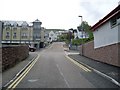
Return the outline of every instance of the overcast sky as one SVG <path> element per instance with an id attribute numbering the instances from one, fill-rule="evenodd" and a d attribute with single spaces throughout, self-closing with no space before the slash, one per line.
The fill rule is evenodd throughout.
<path id="1" fill-rule="evenodd" d="M 78 24 L 79 26 L 81 22 L 81 18 L 77 16 L 81 15 L 83 16 L 83 20 L 87 21 L 91 26 L 98 22 L 101 19 L 107 14 L 111 11 L 116 7 L 117 7 L 118 3 L 120 0 L 0 0 L 0 20 L 9 20 L 26 21 L 31 22 L 35 20 L 35 19 L 39 19 L 43 24 L 42 23 L 42 27 L 49 28 L 64 29 L 77 28 Z"/>

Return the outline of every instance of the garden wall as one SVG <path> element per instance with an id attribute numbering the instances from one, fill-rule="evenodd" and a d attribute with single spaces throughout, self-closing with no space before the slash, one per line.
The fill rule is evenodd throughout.
<path id="1" fill-rule="evenodd" d="M 120 47 L 120 43 L 116 44 L 109 45 L 107 46 L 94 49 L 94 41 L 90 41 L 92 42 L 89 42 L 83 45 L 83 55 L 92 59 L 102 62 L 113 65 L 118 66 L 120 67 L 120 63 L 119 59 L 120 55 L 119 51 L 118 51 Z M 81 53 L 82 48 L 80 45 L 80 55 Z"/>
<path id="2" fill-rule="evenodd" d="M 21 45 L 17 46 L 8 46 L 2 47 L 2 71 L 3 71 L 13 66 L 19 62 L 27 58 L 29 54 L 29 51 L 28 46 L 24 45 Z"/>

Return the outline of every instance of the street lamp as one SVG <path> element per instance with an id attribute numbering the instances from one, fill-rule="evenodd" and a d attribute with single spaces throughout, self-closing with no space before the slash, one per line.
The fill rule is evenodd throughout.
<path id="1" fill-rule="evenodd" d="M 82 31 L 81 29 L 82 33 L 82 42 L 81 47 L 82 45 L 81 51 L 81 55 L 83 55 L 83 17 L 81 16 L 77 16 L 81 18 L 81 27 Z"/>

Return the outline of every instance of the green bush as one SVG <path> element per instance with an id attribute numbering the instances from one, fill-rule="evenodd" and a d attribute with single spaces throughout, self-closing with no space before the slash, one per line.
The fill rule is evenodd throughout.
<path id="1" fill-rule="evenodd" d="M 91 38 L 86 38 L 82 39 L 73 39 L 72 41 L 72 45 L 80 45 L 88 42 L 93 40 L 93 38 L 89 39 Z M 83 40 L 83 41 L 82 42 L 82 40 Z"/>

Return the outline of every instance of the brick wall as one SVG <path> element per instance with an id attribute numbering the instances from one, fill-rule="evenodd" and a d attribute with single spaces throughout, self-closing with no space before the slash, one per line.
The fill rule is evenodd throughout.
<path id="1" fill-rule="evenodd" d="M 22 45 L 20 46 L 12 46 L 2 47 L 2 69 L 3 71 L 13 66 L 19 62 L 23 60 L 28 57 L 29 53 L 29 51 L 28 46 Z"/>
<path id="2" fill-rule="evenodd" d="M 2 48 L 0 46 L 0 73 L 2 70 Z"/>
<path id="3" fill-rule="evenodd" d="M 109 64 L 113 65 L 118 66 L 120 67 L 120 62 L 118 56 L 120 56 L 120 52 L 119 54 L 118 51 L 120 47 L 120 43 L 118 44 L 109 45 L 107 46 L 94 49 L 94 42 L 92 41 L 83 45 L 83 55 L 85 56 L 93 59 L 96 60 Z M 80 45 L 80 49 L 81 51 L 81 47 Z"/>

